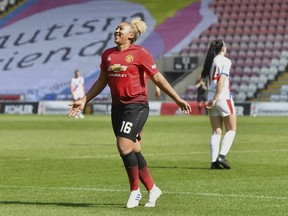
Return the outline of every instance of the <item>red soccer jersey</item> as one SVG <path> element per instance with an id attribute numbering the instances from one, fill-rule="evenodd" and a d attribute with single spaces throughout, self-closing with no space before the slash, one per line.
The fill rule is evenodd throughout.
<path id="1" fill-rule="evenodd" d="M 147 83 L 147 79 L 145 73 L 149 76 L 159 72 L 151 54 L 141 46 L 131 45 L 127 50 L 121 51 L 116 47 L 105 50 L 102 55 L 101 70 L 106 72 L 108 77 L 108 84 L 111 90 L 112 100 L 112 104 L 144 103 L 148 102 L 147 90 L 146 87 Z"/>

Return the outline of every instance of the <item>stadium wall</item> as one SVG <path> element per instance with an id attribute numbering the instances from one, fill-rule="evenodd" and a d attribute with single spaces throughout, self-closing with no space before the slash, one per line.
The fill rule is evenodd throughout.
<path id="1" fill-rule="evenodd" d="M 32 115 L 30 114 L 47 115 L 66 115 L 69 109 L 70 101 L 42 101 L 38 102 L 0 102 L 0 113 L 3 114 Z M 288 116 L 288 102 L 244 102 L 242 103 L 235 103 L 237 116 Z M 161 115 L 184 115 L 177 105 L 173 102 L 149 101 L 150 109 L 150 115 L 158 116 Z M 111 113 L 111 102 L 90 102 L 85 108 L 84 113 L 88 114 L 101 115 L 107 115 Z M 191 115 L 200 115 L 197 106 L 197 102 L 190 102 L 192 109 Z"/>

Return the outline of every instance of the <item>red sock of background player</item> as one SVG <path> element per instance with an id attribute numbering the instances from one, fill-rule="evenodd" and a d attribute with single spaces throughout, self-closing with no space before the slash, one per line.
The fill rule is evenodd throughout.
<path id="1" fill-rule="evenodd" d="M 140 180 L 147 190 L 148 191 L 152 189 L 154 185 L 154 182 L 151 176 L 148 168 L 147 165 L 146 161 L 141 152 L 137 152 L 139 153 L 136 153 L 136 156 L 138 163 L 139 174 Z"/>
<path id="2" fill-rule="evenodd" d="M 130 185 L 130 189 L 131 191 L 136 190 L 139 188 L 139 176 L 138 165 L 137 158 L 134 152 L 133 151 L 128 154 L 123 156 L 121 154 L 122 159 L 124 163 L 124 165 L 128 175 Z"/>

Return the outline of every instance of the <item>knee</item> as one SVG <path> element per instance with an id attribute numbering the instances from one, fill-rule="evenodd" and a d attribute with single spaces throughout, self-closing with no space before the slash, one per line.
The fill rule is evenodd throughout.
<path id="1" fill-rule="evenodd" d="M 216 128 L 213 132 L 213 134 L 216 134 L 221 136 L 222 134 L 222 129 L 220 128 Z"/>
<path id="2" fill-rule="evenodd" d="M 117 148 L 120 155 L 126 155 L 130 153 L 133 149 L 133 141 L 128 139 L 118 138 L 117 141 Z"/>
<path id="3" fill-rule="evenodd" d="M 129 154 L 132 150 L 129 148 L 127 148 L 127 147 L 120 144 L 117 144 L 117 148 L 120 155 L 125 155 Z"/>

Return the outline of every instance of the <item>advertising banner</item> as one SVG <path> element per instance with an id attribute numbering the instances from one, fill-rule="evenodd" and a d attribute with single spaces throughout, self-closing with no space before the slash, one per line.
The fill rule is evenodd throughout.
<path id="1" fill-rule="evenodd" d="M 105 102 L 101 103 L 97 102 L 99 103 L 93 103 L 91 104 L 93 112 L 93 114 L 99 115 L 101 114 L 105 114 L 110 115 L 111 113 L 111 102 Z M 152 102 L 154 101 L 150 102 L 149 103 L 150 110 L 149 115 L 160 115 L 161 106 L 161 102 Z"/>
<path id="2" fill-rule="evenodd" d="M 0 113 L 7 114 L 19 114 L 23 115 L 32 114 L 37 114 L 38 112 L 38 102 L 1 102 L 0 105 Z"/>
<path id="3" fill-rule="evenodd" d="M 161 107 L 161 111 L 160 114 L 163 115 L 184 115 L 184 114 L 181 109 L 180 109 L 176 103 L 172 102 L 163 102 Z M 198 110 L 198 103 L 196 102 L 189 102 L 190 105 L 192 109 L 192 113 L 189 114 L 193 115 L 200 115 L 199 111 Z M 205 112 L 204 109 L 203 107 L 203 112 Z"/>
<path id="4" fill-rule="evenodd" d="M 251 104 L 251 116 L 288 116 L 288 103 L 286 102 L 256 102 Z"/>
<path id="5" fill-rule="evenodd" d="M 162 102 L 161 104 L 161 102 L 153 101 L 151 102 L 149 102 L 149 104 L 150 110 L 149 115 L 154 116 L 158 116 L 160 115 L 161 107 Z"/>
<path id="6" fill-rule="evenodd" d="M 93 114 L 99 115 L 103 114 L 102 115 L 104 114 L 107 115 L 109 114 L 110 116 L 111 112 L 111 103 L 93 103 L 92 106 Z"/>
<path id="7" fill-rule="evenodd" d="M 87 90 L 94 83 L 99 74 L 101 55 L 105 49 L 115 46 L 113 36 L 116 26 L 123 21 L 128 21 L 133 17 L 138 16 L 144 19 L 149 27 L 136 43 L 141 43 L 153 30 L 155 23 L 148 10 L 141 5 L 119 0 L 107 1 L 81 0 L 24 0 L 23 4 L 19 4 L 16 9 L 0 20 L 0 71 L 1 75 L 0 84 L 0 90 L 1 94 L 17 94 L 25 95 L 25 101 L 56 100 L 58 95 L 70 94 L 70 82 L 75 70 L 79 69 L 84 78 Z M 109 93 L 109 88 L 106 88 L 102 94 Z"/>
<path id="8" fill-rule="evenodd" d="M 250 115 L 251 105 L 251 103 L 249 102 L 245 103 L 235 103 L 236 115 L 239 116 Z"/>
<path id="9" fill-rule="evenodd" d="M 73 103 L 70 101 L 40 101 L 39 104 L 38 114 L 42 114 L 47 115 L 52 114 L 56 115 L 67 114 L 70 108 L 69 104 Z"/>

